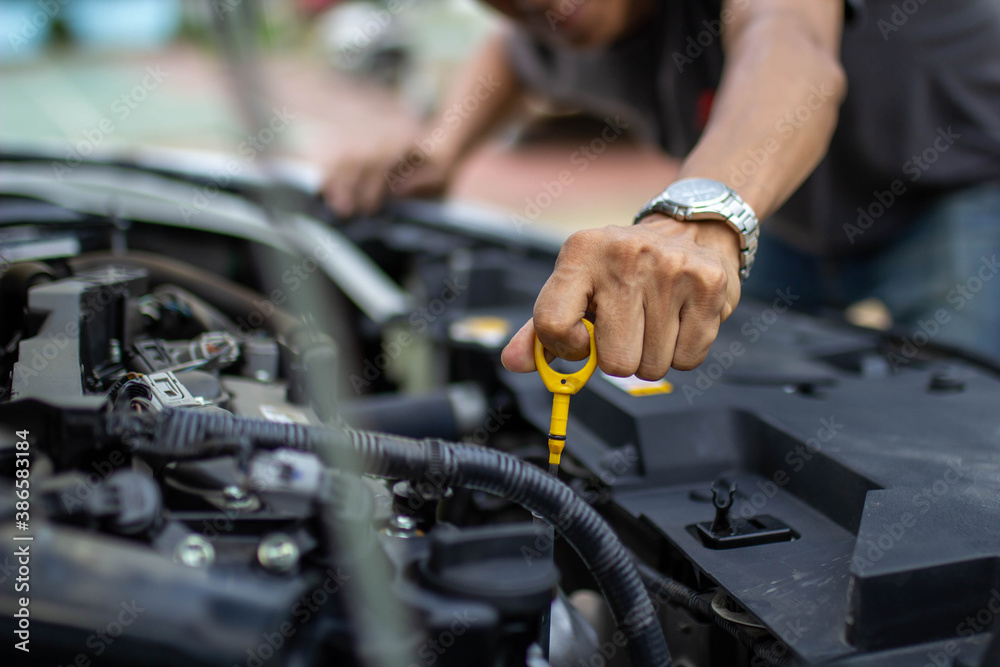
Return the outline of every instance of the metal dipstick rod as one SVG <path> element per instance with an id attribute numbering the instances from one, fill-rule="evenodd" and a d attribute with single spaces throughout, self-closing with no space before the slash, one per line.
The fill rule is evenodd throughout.
<path id="1" fill-rule="evenodd" d="M 534 343 L 534 357 L 537 369 L 546 387 L 553 395 L 552 410 L 548 437 L 549 459 L 549 473 L 558 478 L 559 466 L 566 441 L 567 427 L 570 396 L 578 392 L 586 383 L 594 372 L 597 364 L 596 345 L 593 324 L 586 320 L 582 320 L 589 331 L 590 347 L 590 355 L 587 362 L 582 369 L 571 374 L 562 374 L 553 370 L 546 361 L 543 345 L 536 336 Z M 544 550 L 546 559 L 550 561 L 554 558 L 554 527 L 536 515 L 533 520 L 548 548 Z M 549 656 L 550 612 L 543 615 L 540 641 L 545 657 Z"/>

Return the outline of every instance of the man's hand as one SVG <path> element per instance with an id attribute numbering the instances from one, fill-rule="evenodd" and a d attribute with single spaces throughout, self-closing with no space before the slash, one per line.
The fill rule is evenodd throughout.
<path id="1" fill-rule="evenodd" d="M 419 133 L 408 141 L 367 139 L 360 149 L 338 156 L 329 169 L 323 187 L 323 194 L 329 205 L 342 216 L 360 213 L 373 213 L 387 197 L 435 197 L 443 194 L 464 157 L 508 117 L 523 99 L 524 89 L 508 59 L 506 33 L 501 32 L 488 39 L 477 55 L 471 58 L 439 105 L 438 113 L 428 120 Z M 470 100 L 477 103 L 471 113 L 463 111 Z M 463 109 L 461 116 L 456 115 L 456 109 Z"/>
<path id="2" fill-rule="evenodd" d="M 506 346 L 502 359 L 507 369 L 523 372 L 534 370 L 532 347 L 535 330 L 544 346 L 562 358 L 579 359 L 587 354 L 587 331 L 579 319 L 593 311 L 599 366 L 610 375 L 660 379 L 670 367 L 687 371 L 703 361 L 722 321 L 730 315 L 739 300 L 738 235 L 721 222 L 683 222 L 652 216 L 631 228 L 611 227 L 577 233 L 564 244 L 554 271 L 535 303 L 534 316 Z M 722 36 L 726 62 L 706 128 L 677 175 L 678 180 L 690 177 L 711 178 L 735 188 L 763 222 L 783 204 L 821 161 L 836 127 L 839 107 L 847 87 L 839 56 L 844 10 L 843 0 L 817 0 L 805 3 L 795 0 L 725 0 L 723 8 L 730 18 Z M 748 173 L 742 172 L 748 156 L 762 150 L 770 156 Z M 805 109 L 810 113 L 807 122 L 783 125 L 782 120 Z"/>
<path id="3" fill-rule="evenodd" d="M 436 197 L 444 193 L 453 173 L 453 162 L 440 151 L 428 155 L 420 150 L 416 141 L 402 142 L 383 141 L 370 143 L 341 155 L 330 165 L 322 189 L 324 197 L 331 208 L 340 216 L 375 213 L 387 197 Z"/>
<path id="4" fill-rule="evenodd" d="M 740 297 L 738 234 L 722 222 L 682 222 L 660 215 L 652 215 L 632 227 L 611 226 L 575 233 L 563 244 L 554 271 L 536 299 L 533 316 L 502 351 L 503 366 L 517 372 L 534 372 L 533 341 L 536 332 L 546 349 L 567 360 L 583 359 L 589 353 L 589 335 L 581 320 L 589 311 L 594 317 L 598 364 L 605 373 L 616 376 L 636 375 L 645 380 L 661 379 L 671 367 L 688 371 L 703 362 L 722 322 L 732 313 Z"/>

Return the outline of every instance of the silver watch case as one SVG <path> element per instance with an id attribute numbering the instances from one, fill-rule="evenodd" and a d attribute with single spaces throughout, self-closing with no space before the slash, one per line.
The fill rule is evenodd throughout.
<path id="1" fill-rule="evenodd" d="M 737 193 L 723 183 L 710 179 L 690 178 L 675 182 L 662 193 L 648 202 L 636 216 L 633 225 L 651 214 L 658 213 L 683 221 L 694 221 L 703 220 L 724 221 L 740 235 L 741 252 L 740 275 L 741 281 L 745 281 L 750 275 L 758 245 L 759 223 L 754 212 Z"/>

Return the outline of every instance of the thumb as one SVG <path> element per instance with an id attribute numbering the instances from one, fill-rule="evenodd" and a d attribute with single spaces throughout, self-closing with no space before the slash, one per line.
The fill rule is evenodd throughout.
<path id="1" fill-rule="evenodd" d="M 535 335 L 533 320 L 529 319 L 512 338 L 502 352 L 501 361 L 505 368 L 513 372 L 526 373 L 535 371 L 536 367 L 533 354 Z"/>
<path id="2" fill-rule="evenodd" d="M 504 367 L 509 371 L 523 373 L 533 372 L 537 370 L 534 358 L 534 349 L 535 333 L 533 320 L 529 319 L 512 338 L 502 352 L 501 361 Z M 544 353 L 546 361 L 550 363 L 556 358 L 556 354 L 545 348 Z M 580 327 L 589 340 L 589 333 L 581 322 Z"/>

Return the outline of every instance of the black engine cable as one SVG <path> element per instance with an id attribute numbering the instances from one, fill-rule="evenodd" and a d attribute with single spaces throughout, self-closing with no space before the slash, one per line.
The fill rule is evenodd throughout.
<path id="1" fill-rule="evenodd" d="M 478 446 L 432 440 L 415 440 L 389 435 L 318 426 L 278 423 L 198 410 L 166 409 L 155 415 L 108 414 L 107 421 L 108 436 L 129 439 L 144 455 L 170 457 L 190 454 L 206 442 L 245 441 L 264 449 L 287 447 L 316 453 L 329 466 L 339 448 L 349 448 L 355 451 L 359 469 L 353 472 L 407 480 L 429 479 L 438 484 L 482 491 L 507 499 L 546 519 L 562 533 L 593 575 L 610 608 L 616 623 L 627 638 L 631 662 L 637 667 L 668 667 L 672 664 L 660 623 L 647 591 L 629 554 L 605 520 L 563 483 L 508 454 Z"/>

